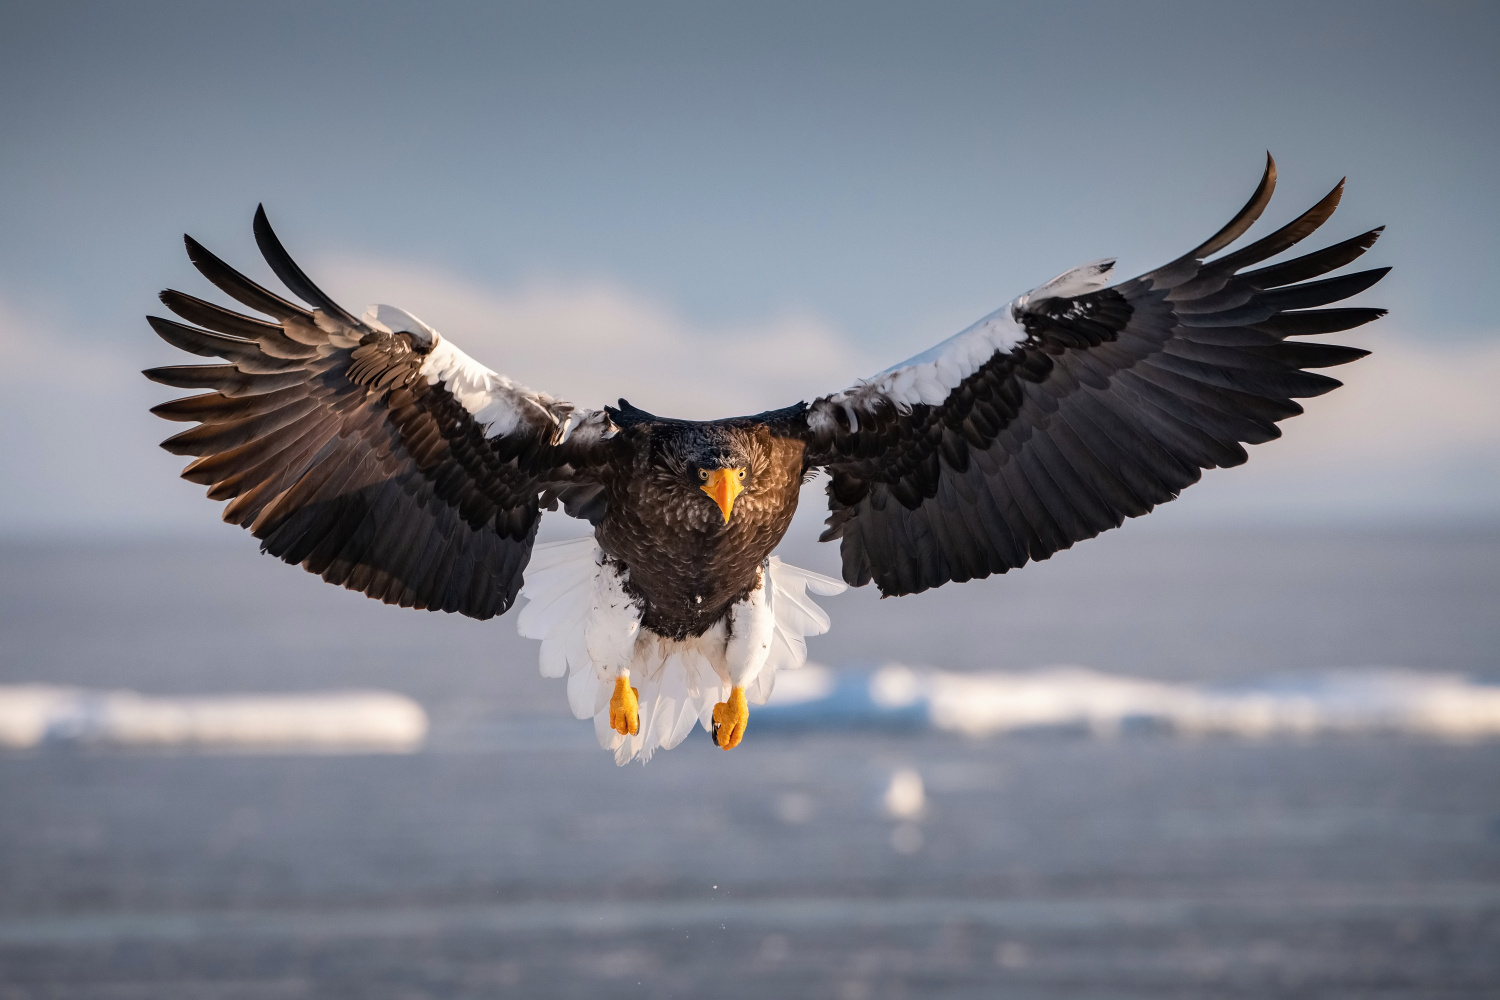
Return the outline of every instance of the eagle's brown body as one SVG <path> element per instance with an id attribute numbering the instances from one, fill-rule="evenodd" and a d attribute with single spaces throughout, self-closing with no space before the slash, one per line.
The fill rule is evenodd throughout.
<path id="1" fill-rule="evenodd" d="M 616 445 L 631 455 L 605 483 L 608 510 L 595 530 L 601 549 L 628 572 L 627 586 L 643 607 L 642 627 L 675 640 L 703 634 L 758 585 L 760 567 L 784 535 L 795 512 L 803 475 L 804 441 L 774 434 L 765 424 L 746 419 L 700 423 L 653 418 L 626 426 Z M 707 459 L 718 464 L 741 463 L 748 469 L 747 482 L 727 523 L 711 499 L 694 489 L 682 488 L 694 461 Z"/>

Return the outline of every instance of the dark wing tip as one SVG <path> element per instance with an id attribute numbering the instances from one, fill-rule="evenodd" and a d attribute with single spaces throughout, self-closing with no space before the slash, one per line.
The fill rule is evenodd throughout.
<path id="1" fill-rule="evenodd" d="M 1216 259 L 1211 266 L 1226 273 L 1235 273 L 1247 266 L 1258 263 L 1291 247 L 1318 229 L 1333 215 L 1340 203 L 1346 179 L 1341 179 L 1325 196 L 1303 214 L 1274 232 L 1248 245 Z"/>
<path id="2" fill-rule="evenodd" d="M 264 253 L 265 248 L 262 241 L 269 240 L 279 248 L 283 247 L 270 224 L 263 202 L 257 204 L 252 223 L 252 229 L 258 244 Z M 285 253 L 283 248 L 281 253 Z"/>
<path id="3" fill-rule="evenodd" d="M 267 263 L 280 280 L 297 296 L 332 317 L 352 327 L 359 328 L 360 322 L 335 302 L 314 283 L 307 276 L 293 260 L 271 226 L 263 204 L 258 204 L 253 221 L 253 230 L 257 245 Z"/>
<path id="4" fill-rule="evenodd" d="M 1191 252 L 1188 256 L 1201 260 L 1225 248 L 1236 240 L 1258 220 L 1273 195 L 1277 179 L 1277 169 L 1271 153 L 1267 151 L 1263 175 L 1255 191 L 1236 215 L 1219 231 Z"/>
<path id="5" fill-rule="evenodd" d="M 306 309 L 269 291 L 238 272 L 189 235 L 184 234 L 184 242 L 190 261 L 203 276 L 227 295 L 244 305 L 279 319 L 307 319 L 311 316 Z"/>

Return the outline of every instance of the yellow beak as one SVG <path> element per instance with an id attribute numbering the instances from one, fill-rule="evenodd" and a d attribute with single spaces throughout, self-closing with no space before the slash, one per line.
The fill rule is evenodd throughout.
<path id="1" fill-rule="evenodd" d="M 743 489 L 744 469 L 724 469 L 709 471 L 705 482 L 700 488 L 713 499 L 722 511 L 725 523 L 729 522 L 734 500 Z"/>

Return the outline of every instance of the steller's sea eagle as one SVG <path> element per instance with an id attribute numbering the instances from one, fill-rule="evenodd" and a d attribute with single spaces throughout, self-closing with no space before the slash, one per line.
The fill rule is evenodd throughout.
<path id="1" fill-rule="evenodd" d="M 771 554 L 790 524 L 805 477 L 825 469 L 830 510 L 823 541 L 840 540 L 843 582 L 898 596 L 1009 571 L 1146 513 L 1213 469 L 1245 462 L 1245 445 L 1279 437 L 1278 421 L 1303 411 L 1293 398 L 1321 395 L 1342 383 L 1305 370 L 1345 364 L 1368 352 L 1299 338 L 1347 330 L 1384 315 L 1376 308 L 1320 308 L 1372 287 L 1387 267 L 1322 279 L 1374 245 L 1380 228 L 1283 263 L 1246 270 L 1306 238 L 1334 213 L 1343 185 L 1277 232 L 1212 260 L 1254 224 L 1271 197 L 1277 172 L 1271 158 L 1255 194 L 1222 230 L 1178 259 L 1136 278 L 1109 286 L 1112 259 L 1069 270 L 929 350 L 836 394 L 755 415 L 703 422 L 658 417 L 627 404 L 588 411 L 488 370 L 408 312 L 381 304 L 356 318 L 319 289 L 290 258 L 259 209 L 253 234 L 271 269 L 304 306 L 259 287 L 188 237 L 188 256 L 207 280 L 266 321 L 172 290 L 161 301 L 190 325 L 150 316 L 151 327 L 172 346 L 229 363 L 153 368 L 145 376 L 170 387 L 212 390 L 155 407 L 158 416 L 198 424 L 162 443 L 173 454 L 197 456 L 182 474 L 226 504 L 223 520 L 249 528 L 266 553 L 386 603 L 490 619 L 525 595 L 519 631 L 541 641 L 541 673 L 567 680 L 569 704 L 621 763 L 679 743 L 699 721 L 722 749 L 738 745 L 748 722 L 747 703 L 769 696 L 776 670 L 803 664 L 806 636 L 826 631 L 829 619 L 806 595 L 838 593 L 843 583 L 784 564 Z M 559 504 L 593 526 L 592 538 L 533 547 L 541 513 Z"/>

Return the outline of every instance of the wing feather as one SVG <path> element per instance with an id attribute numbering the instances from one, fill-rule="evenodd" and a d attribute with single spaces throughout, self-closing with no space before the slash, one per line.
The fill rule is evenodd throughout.
<path id="1" fill-rule="evenodd" d="M 261 287 L 187 237 L 188 257 L 208 280 L 243 305 L 272 318 L 261 320 L 177 291 L 162 292 L 162 302 L 187 323 L 149 316 L 150 327 L 169 344 L 195 355 L 225 359 L 228 363 L 149 369 L 146 377 L 169 386 L 213 391 L 161 404 L 152 411 L 169 420 L 196 423 L 162 443 L 172 453 L 196 457 L 182 476 L 208 487 L 210 498 L 229 501 L 222 516 L 260 538 L 263 550 L 340 585 L 390 603 L 486 618 L 507 610 L 520 588 L 541 512 L 539 499 L 549 491 L 587 484 L 605 434 L 578 434 L 565 446 L 559 439 L 573 407 L 489 372 L 414 318 L 410 330 L 357 319 L 316 286 L 287 253 L 261 208 L 254 217 L 255 238 L 273 271 L 312 311 Z"/>
<path id="2" fill-rule="evenodd" d="M 253 229 L 255 240 L 265 260 L 279 279 L 299 298 L 314 305 L 321 311 L 341 325 L 352 328 L 360 326 L 359 322 L 312 282 L 290 256 L 271 227 L 263 205 L 259 205 L 254 216 Z"/>
<path id="3" fill-rule="evenodd" d="M 1268 150 L 1262 178 L 1249 200 L 1233 218 L 1213 236 L 1186 255 L 1186 259 L 1202 260 L 1227 247 L 1245 233 L 1261 216 L 1273 196 L 1277 175 L 1275 162 Z"/>
<path id="4" fill-rule="evenodd" d="M 1368 290 L 1389 271 L 1385 267 L 1325 278 L 1375 244 L 1380 229 L 1260 270 L 1243 270 L 1295 246 L 1328 221 L 1343 194 L 1342 181 L 1312 208 L 1265 237 L 1209 261 L 1240 238 L 1260 216 L 1274 191 L 1275 165 L 1269 156 L 1260 186 L 1228 225 L 1188 254 L 1139 278 L 1106 287 L 1109 260 L 1064 274 L 933 349 L 850 389 L 816 401 L 803 413 L 809 465 L 829 470 L 830 515 L 824 540 L 840 539 L 845 579 L 853 585 L 874 581 L 887 596 L 1010 570 L 1142 515 L 1199 479 L 1203 469 L 1238 465 L 1248 458 L 1244 446 L 1279 437 L 1278 422 L 1303 411 L 1294 400 L 1328 392 L 1342 383 L 1311 370 L 1357 361 L 1363 349 L 1288 340 L 1355 328 L 1384 314 L 1379 308 L 1322 308 Z"/>

